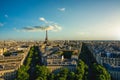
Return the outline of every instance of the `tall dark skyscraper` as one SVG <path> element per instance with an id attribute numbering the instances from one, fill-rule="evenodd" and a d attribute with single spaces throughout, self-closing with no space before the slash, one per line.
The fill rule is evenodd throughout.
<path id="1" fill-rule="evenodd" d="M 45 42 L 43 43 L 47 44 L 48 42 L 48 34 L 46 29 L 46 33 Z"/>

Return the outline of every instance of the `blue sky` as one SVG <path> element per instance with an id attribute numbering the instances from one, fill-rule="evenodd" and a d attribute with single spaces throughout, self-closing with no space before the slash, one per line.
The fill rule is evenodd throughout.
<path id="1" fill-rule="evenodd" d="M 44 40 L 45 35 L 45 31 L 44 30 L 48 28 L 49 35 L 49 39 L 52 40 L 65 40 L 63 39 L 70 40 L 120 40 L 120 1 L 118 0 L 0 0 L 0 40 L 10 40 L 8 39 L 17 40 Z M 45 26 L 45 29 L 41 30 L 41 28 L 43 29 Z M 30 30 L 30 29 L 34 29 L 35 30 Z M 34 27 L 37 26 L 37 28 Z"/>

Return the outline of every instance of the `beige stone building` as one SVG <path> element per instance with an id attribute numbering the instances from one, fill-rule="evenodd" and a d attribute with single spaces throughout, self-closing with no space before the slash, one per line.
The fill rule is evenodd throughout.
<path id="1" fill-rule="evenodd" d="M 3 55 L 4 52 L 7 52 L 7 49 L 5 48 L 0 48 L 0 55 Z"/>
<path id="2" fill-rule="evenodd" d="M 14 80 L 16 78 L 17 70 L 15 69 L 11 69 L 9 70 L 0 70 L 0 80 Z"/>
<path id="3" fill-rule="evenodd" d="M 67 68 L 71 71 L 75 71 L 77 66 L 77 60 L 73 59 L 75 58 L 68 59 L 64 59 L 64 56 L 59 56 L 55 54 L 45 57 L 45 59 L 44 63 L 50 71 L 51 72 L 60 72 L 58 71 L 62 68 Z"/>

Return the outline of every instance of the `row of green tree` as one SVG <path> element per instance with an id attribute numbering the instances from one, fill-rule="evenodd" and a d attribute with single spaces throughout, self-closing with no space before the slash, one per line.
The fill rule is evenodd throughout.
<path id="1" fill-rule="evenodd" d="M 35 77 L 35 73 L 34 75 L 36 68 L 35 70 L 37 63 L 38 65 L 40 60 L 39 57 L 39 51 L 37 46 L 35 46 L 31 47 L 31 48 L 26 59 L 24 63 L 24 65 L 23 65 L 18 69 L 17 76 L 16 80 L 33 80 Z"/>
<path id="2" fill-rule="evenodd" d="M 37 65 L 36 68 L 37 66 L 36 70 L 37 68 L 36 73 L 37 77 L 36 80 L 111 80 L 110 75 L 105 68 L 100 65 L 99 65 L 95 63 L 93 64 L 91 69 L 92 71 L 93 72 L 89 72 L 88 69 L 89 67 L 81 60 L 78 61 L 78 67 L 77 65 L 76 71 L 72 72 L 74 71 L 69 71 L 68 68 L 63 68 L 56 74 L 48 72 L 50 71 L 45 67 L 47 66 L 41 66 Z M 88 73 L 95 75 L 93 77 L 93 79 L 89 78 L 89 74 Z"/>
<path id="3" fill-rule="evenodd" d="M 111 80 L 111 77 L 108 71 L 102 66 L 98 64 L 93 56 L 93 55 L 90 51 L 85 43 L 83 43 L 80 55 L 79 54 L 79 59 L 82 59 L 85 63 L 86 65 L 87 63 L 88 69 L 88 80 Z"/>
<path id="4" fill-rule="evenodd" d="M 88 70 L 88 66 L 81 60 L 79 60 L 78 65 L 75 71 L 69 71 L 69 69 L 67 68 L 61 68 L 59 72 L 55 74 L 56 73 L 50 73 L 48 69 L 47 70 L 46 66 L 42 66 L 38 65 L 36 67 L 37 71 L 36 69 L 36 76 L 37 76 L 36 80 L 87 80 Z"/>

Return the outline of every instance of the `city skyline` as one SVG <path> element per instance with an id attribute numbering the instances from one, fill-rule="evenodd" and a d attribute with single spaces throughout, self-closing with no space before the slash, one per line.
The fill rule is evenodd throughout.
<path id="1" fill-rule="evenodd" d="M 45 30 L 48 30 L 48 35 L 50 40 L 120 40 L 120 31 L 119 33 L 120 26 L 120 22 L 119 24 L 120 18 L 120 9 L 119 11 L 120 5 L 120 1 L 116 0 L 1 0 L 0 3 L 0 40 L 10 40 L 8 39 L 17 40 L 44 40 L 45 36 Z"/>

